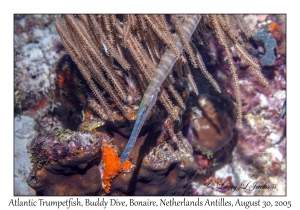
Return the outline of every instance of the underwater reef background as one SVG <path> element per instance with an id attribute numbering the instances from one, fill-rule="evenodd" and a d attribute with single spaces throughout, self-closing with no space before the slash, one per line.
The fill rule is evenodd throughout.
<path id="1" fill-rule="evenodd" d="M 213 32 L 214 16 L 203 19 L 212 22 L 199 33 L 191 38 L 191 42 L 198 42 L 190 49 L 185 49 L 183 58 L 174 65 L 174 75 L 169 77 L 163 86 L 163 90 L 145 123 L 128 159 L 124 163 L 119 158 L 126 145 L 136 119 L 137 109 L 147 85 L 153 74 L 136 71 L 138 80 L 121 68 L 127 68 L 127 63 L 112 50 L 127 49 L 132 70 L 141 68 L 150 62 L 138 63 L 142 58 L 130 50 L 130 39 L 134 44 L 134 38 L 126 35 L 118 37 L 114 34 L 109 39 L 122 41 L 129 40 L 126 47 L 115 49 L 106 44 L 99 45 L 99 49 L 105 57 L 104 61 L 117 60 L 120 65 L 111 62 L 115 75 L 104 74 L 102 81 L 108 86 L 93 88 L 80 63 L 73 60 L 76 53 L 70 56 L 55 28 L 54 15 L 14 15 L 14 109 L 15 113 L 14 126 L 14 167 L 15 195 L 286 195 L 286 52 L 285 40 L 286 36 L 285 15 L 242 15 L 243 19 L 254 36 L 245 42 L 245 50 L 261 65 L 262 73 L 269 85 L 263 86 L 249 64 L 234 47 L 229 48 L 230 56 Z M 147 35 L 137 33 L 138 29 L 133 16 L 116 17 L 124 24 L 124 31 L 130 31 L 144 42 L 143 36 L 148 36 L 158 43 L 157 53 L 151 46 L 147 48 L 152 54 L 151 60 L 155 63 L 170 44 L 163 34 L 161 37 L 150 31 Z M 229 63 L 231 58 L 237 70 L 241 106 L 236 96 L 235 84 Z M 209 73 L 193 67 L 193 55 L 198 50 L 203 58 L 195 62 L 203 61 Z M 242 182 L 266 186 L 266 189 L 240 189 Z M 151 24 L 161 17 L 138 17 L 139 24 Z M 103 95 L 105 102 L 99 103 L 98 91 Z M 180 31 L 175 24 L 173 29 L 166 18 L 171 31 Z M 139 45 L 133 45 L 136 52 L 143 52 Z M 112 88 L 108 88 L 113 78 L 117 78 L 119 82 L 113 83 Z M 239 105 L 242 109 L 243 118 L 239 119 Z M 86 62 L 86 67 L 91 68 L 93 62 Z M 109 35 L 111 28 L 106 28 L 104 33 Z M 198 39 L 202 33 L 206 34 L 203 39 Z M 96 77 L 95 73 L 91 70 L 90 75 Z M 74 21 L 66 18 L 65 23 Z M 122 95 L 122 89 L 128 93 Z M 185 17 L 178 16 L 179 21 Z M 107 21 L 104 15 L 103 22 Z"/>

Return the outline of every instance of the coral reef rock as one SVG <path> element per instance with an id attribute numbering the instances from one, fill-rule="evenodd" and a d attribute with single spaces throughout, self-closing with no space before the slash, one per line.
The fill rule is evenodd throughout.
<path id="1" fill-rule="evenodd" d="M 56 132 L 38 136 L 31 144 L 31 161 L 33 164 L 33 169 L 27 181 L 32 188 L 36 190 L 37 195 L 97 195 L 101 190 L 101 176 L 98 167 L 100 160 L 100 151 L 102 139 L 106 137 L 105 135 L 73 132 L 68 130 L 64 131 L 58 130 Z"/>
<path id="2" fill-rule="evenodd" d="M 131 172 L 118 176 L 112 180 L 111 187 L 111 195 L 183 195 L 192 179 L 196 173 L 197 169 L 197 165 L 192 155 L 193 151 L 191 146 L 181 134 L 177 134 L 178 142 L 166 141 L 151 149 L 149 153 L 143 158 L 137 159 L 138 154 L 140 154 L 146 144 L 142 144 L 146 137 L 140 137 L 137 142 L 131 154 L 134 154 L 133 161 L 136 165 Z"/>
<path id="3" fill-rule="evenodd" d="M 34 129 L 35 124 L 34 119 L 23 115 L 15 116 L 14 123 L 14 133 L 15 131 L 14 140 L 14 182 L 15 180 L 14 187 L 14 193 L 16 196 L 21 195 L 34 195 L 35 193 L 26 183 L 26 179 L 30 172 L 32 168 L 29 158 L 28 148 L 32 139 L 36 137 L 37 133 Z"/>
<path id="4" fill-rule="evenodd" d="M 15 97 L 14 106 L 16 110 L 27 110 L 35 106 L 44 98 L 49 98 L 50 93 L 55 89 L 55 82 L 54 65 L 58 59 L 64 53 L 64 49 L 61 43 L 61 40 L 56 31 L 53 20 L 53 15 L 15 15 L 14 34 L 14 91 Z"/>
<path id="5" fill-rule="evenodd" d="M 220 149 L 232 139 L 233 134 L 233 130 L 235 126 L 236 118 L 236 109 L 231 99 L 223 94 L 218 97 L 214 97 L 207 95 L 201 94 L 198 98 L 196 107 L 192 108 L 192 114 L 191 127 L 194 132 L 189 132 L 190 136 L 188 135 L 194 150 L 209 151 L 214 152 Z"/>

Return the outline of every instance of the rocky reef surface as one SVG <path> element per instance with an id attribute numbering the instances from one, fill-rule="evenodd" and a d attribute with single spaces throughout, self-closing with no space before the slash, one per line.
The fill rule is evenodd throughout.
<path id="1" fill-rule="evenodd" d="M 231 154 L 232 160 L 217 170 L 210 176 L 204 178 L 200 177 L 192 182 L 189 194 L 196 195 L 286 195 L 286 121 L 285 117 L 286 111 L 285 107 L 286 97 L 285 28 L 284 16 L 268 15 L 245 15 L 245 19 L 252 30 L 256 33 L 262 31 L 269 34 L 270 38 L 276 39 L 278 45 L 273 53 L 277 56 L 275 62 L 272 66 L 264 66 L 262 70 L 270 83 L 269 87 L 261 87 L 256 81 L 254 75 L 250 74 L 246 71 L 247 67 L 243 62 L 237 58 L 236 62 L 240 68 L 239 81 L 241 88 L 244 118 L 242 127 L 237 129 L 238 135 L 237 143 Z M 259 41 L 253 53 L 258 58 L 263 58 L 265 54 L 264 43 Z M 227 67 L 220 63 L 217 72 L 218 78 L 226 78 L 225 75 L 229 72 L 222 70 Z M 226 84 L 226 93 L 232 93 L 233 87 L 223 79 Z"/>
<path id="2" fill-rule="evenodd" d="M 261 86 L 245 61 L 239 58 L 235 50 L 231 48 L 238 72 L 244 116 L 242 128 L 235 127 L 237 113 L 235 101 L 232 97 L 234 89 L 224 50 L 213 36 L 208 40 L 210 51 L 206 45 L 202 49 L 206 66 L 222 89 L 222 93 L 218 93 L 203 81 L 201 76 L 195 69 L 191 69 L 198 87 L 200 95 L 190 94 L 185 101 L 187 109 L 182 115 L 180 123 L 169 120 L 157 105 L 142 130 L 129 159 L 123 163 L 119 159 L 134 124 L 125 123 L 123 118 L 114 111 L 113 122 L 108 122 L 98 117 L 105 115 L 91 94 L 86 94 L 88 87 L 71 58 L 67 55 L 54 26 L 52 15 L 16 15 L 14 40 L 15 58 L 14 81 L 15 135 L 14 139 L 15 143 L 14 159 L 15 165 L 15 195 L 286 195 L 286 126 L 285 111 L 286 91 L 285 16 L 279 15 L 245 15 L 244 18 L 254 33 L 263 32 L 276 42 L 275 50 L 266 49 L 265 44 L 262 40 L 251 40 L 248 47 L 254 57 L 262 60 L 266 53 L 274 53 L 275 59 L 274 63 L 263 66 L 262 72 L 270 83 L 268 87 Z M 266 186 L 264 190 L 254 185 Z M 110 104 L 113 109 L 114 105 L 110 100 Z"/>

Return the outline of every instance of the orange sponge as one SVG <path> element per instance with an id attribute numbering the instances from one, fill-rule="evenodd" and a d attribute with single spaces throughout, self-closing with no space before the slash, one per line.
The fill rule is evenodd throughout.
<path id="1" fill-rule="evenodd" d="M 123 172 L 128 172 L 132 167 L 132 165 L 129 160 L 127 160 L 122 164 L 120 159 L 117 154 L 112 144 L 102 143 L 102 160 L 104 163 L 104 169 L 103 178 L 102 180 L 105 192 L 108 193 L 110 192 L 111 182 L 111 181 L 118 173 Z"/>
<path id="2" fill-rule="evenodd" d="M 269 27 L 270 31 L 275 31 L 279 30 L 279 27 L 277 23 L 275 22 L 271 22 Z"/>

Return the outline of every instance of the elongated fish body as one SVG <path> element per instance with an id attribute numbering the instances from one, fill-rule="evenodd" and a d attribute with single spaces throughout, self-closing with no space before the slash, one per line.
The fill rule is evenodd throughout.
<path id="1" fill-rule="evenodd" d="M 121 156 L 121 161 L 122 163 L 126 160 L 132 149 L 133 148 L 137 138 L 146 119 L 149 113 L 154 105 L 157 98 L 158 91 L 152 92 L 146 95 L 147 94 L 145 94 L 141 103 L 139 107 L 136 121 L 134 125 L 134 127 L 128 142 Z M 144 102 L 147 101 L 147 103 Z"/>
<path id="2" fill-rule="evenodd" d="M 158 65 L 155 73 L 150 83 L 145 92 L 142 100 L 140 104 L 138 109 L 137 118 L 135 122 L 133 130 L 125 148 L 121 156 L 121 162 L 123 163 L 128 157 L 134 145 L 144 123 L 149 113 L 153 107 L 157 99 L 158 94 L 161 86 L 171 71 L 174 64 L 177 58 L 174 51 L 170 49 L 167 49 L 160 61 Z M 189 39 L 194 32 L 201 19 L 201 15 L 192 15 L 184 21 L 183 26 L 183 30 L 187 39 Z M 183 45 L 181 42 L 179 37 L 176 37 L 174 42 L 180 53 L 183 49 Z"/>

